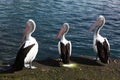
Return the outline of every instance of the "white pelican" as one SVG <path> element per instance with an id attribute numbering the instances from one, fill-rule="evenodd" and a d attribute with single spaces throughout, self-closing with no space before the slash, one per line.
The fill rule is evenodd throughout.
<path id="1" fill-rule="evenodd" d="M 61 39 L 58 43 L 58 50 L 61 57 L 61 59 L 64 64 L 68 64 L 70 62 L 70 58 L 72 49 L 71 41 L 68 41 L 65 37 L 65 36 L 69 30 L 69 24 L 68 23 L 64 23 L 62 27 L 61 28 L 61 29 L 56 37 L 56 39 L 61 38 Z"/>
<path id="2" fill-rule="evenodd" d="M 100 15 L 97 19 L 96 21 L 90 29 L 91 32 L 93 29 L 97 27 L 97 29 L 94 34 L 93 46 L 94 50 L 97 54 L 96 60 L 100 59 L 101 62 L 105 63 L 109 63 L 110 51 L 110 46 L 108 41 L 107 38 L 101 36 L 99 33 L 101 29 L 104 25 L 105 24 L 105 20 L 104 16 Z"/>
<path id="3" fill-rule="evenodd" d="M 32 34 L 35 30 L 36 26 L 35 22 L 31 19 L 29 19 L 26 25 L 26 28 L 24 32 L 22 43 L 21 47 L 17 54 L 14 64 L 12 65 L 12 69 L 15 70 L 20 70 L 24 67 L 34 69 L 37 67 L 33 66 L 32 67 L 32 62 L 35 58 L 38 52 L 38 44 L 35 38 L 31 36 Z"/>

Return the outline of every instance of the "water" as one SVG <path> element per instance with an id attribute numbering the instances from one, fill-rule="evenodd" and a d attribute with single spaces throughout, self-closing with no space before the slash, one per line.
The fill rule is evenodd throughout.
<path id="1" fill-rule="evenodd" d="M 15 58 L 20 45 L 21 37 L 22 39 L 22 34 L 26 24 L 27 20 L 31 18 L 32 19 L 36 22 L 37 28 L 33 35 L 37 40 L 39 44 L 39 52 L 36 59 L 45 59 L 49 57 L 52 58 L 60 57 L 57 50 L 57 46 L 58 40 L 55 40 L 55 37 L 63 23 L 67 21 L 70 25 L 70 30 L 67 35 L 66 38 L 69 40 L 71 40 L 73 48 L 72 52 L 72 56 L 80 56 L 78 55 L 93 56 L 97 55 L 93 52 L 92 46 L 93 40 L 93 32 L 86 34 L 87 31 L 91 25 L 96 19 L 99 15 L 104 15 L 106 19 L 106 23 L 102 30 L 101 31 L 101 35 L 107 37 L 110 43 L 111 49 L 111 57 L 118 58 L 120 58 L 120 30 L 120 0 L 70 0 L 0 0 L 0 61 L 10 60 Z"/>

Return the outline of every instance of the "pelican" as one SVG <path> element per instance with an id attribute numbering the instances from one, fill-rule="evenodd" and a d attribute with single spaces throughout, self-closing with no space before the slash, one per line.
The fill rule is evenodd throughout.
<path id="1" fill-rule="evenodd" d="M 61 39 L 58 43 L 58 49 L 61 59 L 64 64 L 69 64 L 70 60 L 71 53 L 72 49 L 71 41 L 68 41 L 65 37 L 65 36 L 69 30 L 69 24 L 68 23 L 64 23 L 62 27 L 61 28 L 61 29 L 56 37 L 56 39 L 61 38 Z"/>
<path id="2" fill-rule="evenodd" d="M 12 65 L 12 69 L 15 70 L 20 70 L 24 67 L 34 69 L 37 67 L 33 66 L 32 67 L 32 62 L 35 58 L 38 52 L 38 44 L 35 38 L 31 36 L 32 34 L 35 30 L 36 26 L 35 22 L 31 19 L 30 19 L 27 21 L 26 28 L 23 35 L 22 44 L 17 54 L 14 64 Z"/>
<path id="3" fill-rule="evenodd" d="M 92 26 L 89 31 L 91 31 L 96 28 L 97 28 L 94 34 L 93 41 L 93 48 L 96 53 L 97 53 L 96 60 L 99 60 L 99 58 L 101 62 L 105 63 L 109 63 L 110 51 L 110 45 L 107 39 L 107 38 L 101 36 L 99 33 L 101 29 L 104 25 L 105 24 L 105 20 L 104 16 L 100 15 L 97 19 L 96 21 Z"/>

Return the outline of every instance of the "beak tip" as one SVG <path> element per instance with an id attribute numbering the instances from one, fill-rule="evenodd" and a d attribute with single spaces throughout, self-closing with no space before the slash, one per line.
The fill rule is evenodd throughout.
<path id="1" fill-rule="evenodd" d="M 59 39 L 59 36 L 56 36 L 55 38 L 56 40 Z"/>

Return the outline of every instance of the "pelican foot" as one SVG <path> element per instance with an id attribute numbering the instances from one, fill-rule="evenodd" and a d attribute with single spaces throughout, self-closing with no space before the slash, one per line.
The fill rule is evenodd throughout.
<path id="1" fill-rule="evenodd" d="M 24 67 L 29 69 L 30 67 L 31 66 L 26 66 Z"/>
<path id="2" fill-rule="evenodd" d="M 60 62 L 62 62 L 62 59 L 60 58 L 57 60 Z"/>
<path id="3" fill-rule="evenodd" d="M 94 61 L 99 61 L 101 59 L 97 58 L 93 58 Z"/>
<path id="4" fill-rule="evenodd" d="M 32 66 L 31 65 L 31 69 L 36 69 L 38 67 Z"/>
<path id="5" fill-rule="evenodd" d="M 107 63 L 108 64 L 111 62 L 108 60 Z"/>
<path id="6" fill-rule="evenodd" d="M 26 68 L 30 68 L 30 64 L 24 64 L 25 69 Z"/>

